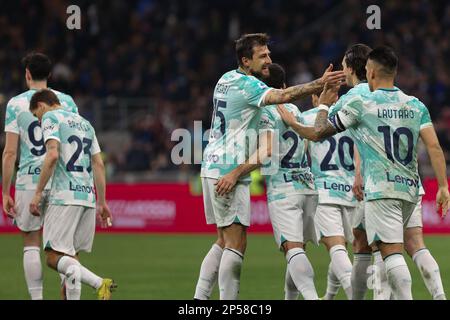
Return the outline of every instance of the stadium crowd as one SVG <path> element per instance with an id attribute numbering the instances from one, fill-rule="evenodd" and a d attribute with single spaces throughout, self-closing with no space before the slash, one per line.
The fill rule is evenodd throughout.
<path id="1" fill-rule="evenodd" d="M 368 2 L 355 0 L 337 1 L 281 1 L 275 0 L 177 1 L 149 0 L 117 1 L 78 1 L 82 12 L 82 30 L 69 30 L 66 26 L 68 2 L 20 0 L 4 2 L 0 14 L 0 39 L 3 47 L 0 53 L 0 103 L 4 109 L 7 99 L 24 90 L 23 70 L 19 59 L 31 50 L 43 51 L 53 58 L 54 66 L 50 87 L 70 93 L 79 105 L 81 113 L 96 125 L 94 116 L 90 109 L 92 99 L 106 99 L 112 96 L 126 98 L 145 97 L 153 109 L 151 115 L 137 118 L 129 124 L 128 133 L 131 142 L 122 148 L 112 147 L 103 141 L 110 166 L 117 172 L 142 171 L 163 172 L 177 168 L 170 161 L 171 149 L 175 142 L 170 142 L 171 132 L 177 128 L 187 128 L 193 132 L 193 120 L 202 120 L 205 131 L 210 127 L 213 86 L 222 74 L 236 66 L 233 42 L 240 34 L 248 32 L 267 32 L 272 38 L 272 59 L 286 67 L 289 83 L 306 82 L 322 74 L 328 63 L 332 62 L 339 68 L 343 52 L 349 44 L 360 42 L 373 46 L 384 44 L 392 46 L 398 53 L 400 64 L 397 85 L 404 91 L 420 98 L 429 109 L 448 162 L 450 158 L 450 65 L 445 58 L 450 57 L 450 3 L 443 1 L 413 0 L 406 6 L 397 1 L 385 1 L 381 6 L 381 30 L 369 30 L 366 25 Z M 308 103 L 301 103 L 301 111 L 309 108 Z M 198 170 L 199 166 L 190 166 L 188 170 Z M 24 6 L 30 10 L 21 11 Z"/>

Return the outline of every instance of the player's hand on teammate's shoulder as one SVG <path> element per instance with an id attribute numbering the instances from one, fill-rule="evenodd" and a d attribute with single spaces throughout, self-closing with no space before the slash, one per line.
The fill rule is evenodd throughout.
<path id="1" fill-rule="evenodd" d="M 228 193 L 232 191 L 232 190 L 236 184 L 239 177 L 232 171 L 219 179 L 216 184 L 216 191 L 219 196 L 224 196 Z"/>
<path id="2" fill-rule="evenodd" d="M 42 193 L 37 191 L 36 192 L 31 202 L 30 203 L 30 213 L 35 216 L 40 216 L 40 212 L 39 205 L 41 201 L 42 197 Z"/>
<path id="3" fill-rule="evenodd" d="M 15 206 L 14 201 L 10 195 L 4 194 L 3 195 L 3 210 L 6 215 L 10 218 L 13 218 L 13 220 L 16 216 L 16 212 L 14 206 Z"/>
<path id="4" fill-rule="evenodd" d="M 440 187 L 436 196 L 436 207 L 442 218 L 444 218 L 446 215 L 449 209 L 450 205 L 450 194 L 448 188 L 449 187 Z"/>
<path id="5" fill-rule="evenodd" d="M 291 126 L 297 122 L 297 120 L 294 114 L 287 110 L 284 106 L 280 104 L 281 105 L 277 105 L 277 110 L 279 113 L 282 119 L 285 123 L 286 125 Z"/>
<path id="6" fill-rule="evenodd" d="M 327 84 L 331 86 L 338 86 L 345 81 L 345 75 L 343 71 L 332 71 L 333 67 L 333 64 L 330 64 L 327 68 L 324 73 L 320 79 L 321 83 L 325 86 Z"/>
<path id="7" fill-rule="evenodd" d="M 100 221 L 101 225 L 103 228 L 110 227 L 112 226 L 112 215 L 110 210 L 107 204 L 105 203 L 97 203 L 97 214 Z"/>

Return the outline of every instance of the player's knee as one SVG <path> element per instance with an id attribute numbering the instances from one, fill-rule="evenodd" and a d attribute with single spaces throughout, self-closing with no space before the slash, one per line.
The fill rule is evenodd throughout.
<path id="1" fill-rule="evenodd" d="M 353 247 L 353 252 L 356 253 L 371 253 L 372 251 L 371 247 L 368 245 L 366 236 L 365 235 L 362 231 L 358 230 L 354 230 L 353 235 L 354 233 L 354 238 L 352 243 Z"/>
<path id="2" fill-rule="evenodd" d="M 50 250 L 46 250 L 45 252 L 46 258 L 46 262 L 47 266 L 53 269 L 55 269 L 57 268 L 57 264 L 60 257 L 55 251 Z"/>

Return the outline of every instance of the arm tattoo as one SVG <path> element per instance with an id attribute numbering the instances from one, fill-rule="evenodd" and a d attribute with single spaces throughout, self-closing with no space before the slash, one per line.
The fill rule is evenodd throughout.
<path id="1" fill-rule="evenodd" d="M 314 126 L 316 131 L 322 139 L 333 135 L 337 132 L 336 130 L 329 121 L 328 118 L 328 112 L 324 110 L 320 110 L 317 114 Z"/>
<path id="2" fill-rule="evenodd" d="M 277 89 L 271 90 L 268 94 L 265 99 L 265 104 L 268 105 L 285 103 L 292 102 L 299 99 L 309 96 L 313 94 L 322 91 L 323 85 L 320 79 L 318 79 L 311 82 L 304 84 L 294 86 L 284 89 Z"/>

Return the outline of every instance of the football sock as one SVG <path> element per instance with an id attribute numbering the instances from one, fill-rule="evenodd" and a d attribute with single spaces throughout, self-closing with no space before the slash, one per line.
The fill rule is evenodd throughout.
<path id="1" fill-rule="evenodd" d="M 428 290 L 432 296 L 434 300 L 446 300 L 440 273 L 439 267 L 437 263 L 431 254 L 428 249 L 424 248 L 415 253 L 412 258 L 414 262 L 417 266 L 420 272 L 426 286 Z"/>
<path id="2" fill-rule="evenodd" d="M 286 268 L 285 281 L 285 285 L 284 289 L 285 293 L 285 300 L 297 300 L 299 295 L 299 291 L 297 289 L 289 272 L 289 268 L 287 266 Z"/>
<path id="3" fill-rule="evenodd" d="M 391 289 L 388 282 L 386 270 L 385 263 L 382 258 L 380 250 L 373 253 L 374 261 L 373 273 L 372 277 L 373 283 L 372 282 L 373 288 L 373 296 L 374 300 L 389 300 L 391 296 Z"/>
<path id="4" fill-rule="evenodd" d="M 396 253 L 388 256 L 384 259 L 388 281 L 395 299 L 398 300 L 412 300 L 412 296 L 411 287 L 412 281 L 411 276 L 406 263 L 402 254 Z"/>
<path id="5" fill-rule="evenodd" d="M 337 294 L 341 285 L 339 280 L 336 276 L 332 270 L 332 266 L 331 261 L 328 268 L 327 279 L 327 286 L 326 293 L 323 299 L 326 300 L 333 300 Z"/>
<path id="6" fill-rule="evenodd" d="M 33 246 L 25 246 L 23 252 L 23 264 L 26 282 L 27 283 L 28 291 L 30 295 L 32 300 L 43 300 L 43 277 L 41 261 L 40 256 L 40 248 Z"/>
<path id="7" fill-rule="evenodd" d="M 240 283 L 240 277 L 243 259 L 243 254 L 237 250 L 229 248 L 225 248 L 222 255 L 219 268 L 218 277 L 218 281 L 220 293 L 220 300 L 235 300 L 238 298 Z"/>
<path id="8" fill-rule="evenodd" d="M 288 264 L 288 269 L 293 281 L 305 300 L 317 300 L 318 298 L 317 292 L 314 283 L 314 272 L 312 267 L 303 249 L 299 248 L 294 248 L 287 251 L 286 256 Z"/>
<path id="9" fill-rule="evenodd" d="M 348 299 L 351 300 L 352 298 L 352 286 L 351 281 L 352 269 L 352 265 L 347 252 L 345 246 L 341 245 L 334 245 L 330 250 L 331 264 L 333 272 L 339 280 L 345 292 Z"/>
<path id="10" fill-rule="evenodd" d="M 217 279 L 221 258 L 222 258 L 223 250 L 218 244 L 214 244 L 207 254 L 204 258 L 201 265 L 199 278 L 196 287 L 195 292 L 194 299 L 203 300 L 208 300 L 210 297 Z"/>
<path id="11" fill-rule="evenodd" d="M 367 289 L 367 281 L 369 277 L 368 269 L 372 263 L 372 254 L 368 253 L 354 253 L 353 262 L 352 274 L 351 278 L 352 286 L 352 300 L 364 300 Z"/>

